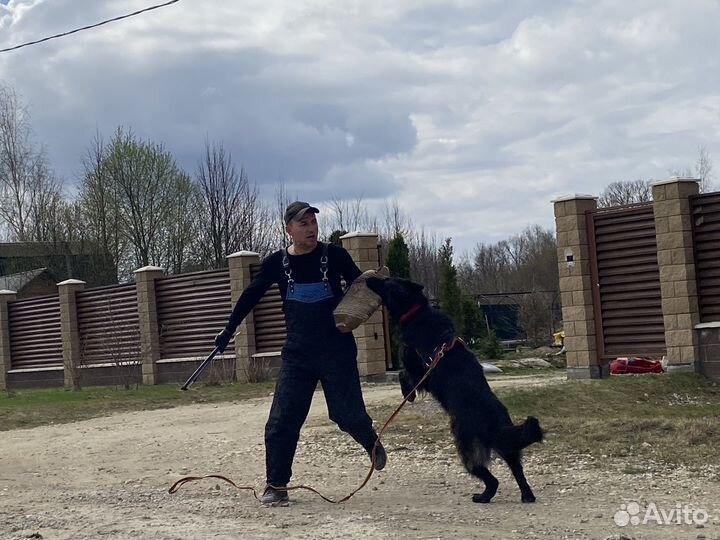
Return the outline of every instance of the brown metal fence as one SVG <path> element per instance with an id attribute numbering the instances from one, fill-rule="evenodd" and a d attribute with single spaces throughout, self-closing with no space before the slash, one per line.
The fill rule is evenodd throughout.
<path id="1" fill-rule="evenodd" d="M 81 361 L 83 365 L 94 365 L 107 363 L 118 364 L 122 362 L 139 362 L 140 346 L 140 337 L 136 285 L 133 284 L 95 288 L 76 292 L 76 300 L 81 352 L 82 356 Z"/>
<path id="2" fill-rule="evenodd" d="M 215 335 L 225 326 L 232 309 L 232 303 L 229 270 L 223 270 L 192 273 L 158 279 L 155 283 L 158 319 L 160 336 L 161 359 L 179 358 L 194 358 L 205 356 L 212 350 Z M 230 354 L 235 346 L 231 343 L 226 352 Z"/>
<path id="3" fill-rule="evenodd" d="M 691 209 L 693 220 L 693 231 L 698 299 L 701 322 L 711 322 L 720 321 L 720 192 L 698 195 L 690 198 Z"/>
<path id="4" fill-rule="evenodd" d="M 11 356 L 11 369 L 21 369 L 63 367 L 63 361 L 60 308 L 58 295 L 55 295 L 8 302 L 9 328 Z"/>
<path id="5" fill-rule="evenodd" d="M 256 352 L 260 353 L 280 351 L 285 343 L 287 333 L 284 313 L 282 309 L 282 301 L 278 285 L 273 285 L 267 292 L 256 306 L 254 310 L 255 328 L 255 338 Z M 251 274 L 253 278 L 260 269 L 260 264 L 251 265 Z"/>
<path id="6" fill-rule="evenodd" d="M 591 271 L 595 312 L 597 345 L 599 355 L 604 361 L 620 355 L 641 355 L 660 356 L 666 352 L 654 217 L 652 203 L 629 207 L 600 210 L 588 214 L 588 228 L 590 243 Z"/>

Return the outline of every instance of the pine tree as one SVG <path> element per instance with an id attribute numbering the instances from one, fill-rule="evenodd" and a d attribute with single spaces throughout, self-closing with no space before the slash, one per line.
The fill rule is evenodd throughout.
<path id="1" fill-rule="evenodd" d="M 341 237 L 347 234 L 347 231 L 343 230 L 334 230 L 328 239 L 328 243 L 336 245 L 342 248 L 342 242 Z"/>
<path id="2" fill-rule="evenodd" d="M 463 310 L 464 333 L 462 337 L 470 344 L 476 343 L 486 336 L 487 332 L 482 311 L 473 297 L 469 295 L 464 295 L 462 300 Z"/>
<path id="3" fill-rule="evenodd" d="M 440 274 L 440 289 L 439 293 L 440 307 L 451 319 L 455 327 L 456 335 L 463 336 L 465 331 L 463 302 L 462 293 L 457 282 L 457 271 L 453 263 L 453 250 L 451 242 L 451 238 L 447 238 L 439 250 Z"/>
<path id="4" fill-rule="evenodd" d="M 410 270 L 409 249 L 403 238 L 402 234 L 398 232 L 393 239 L 389 242 L 387 255 L 385 263 L 389 270 L 391 277 L 410 278 Z M 401 353 L 401 340 L 399 328 L 396 323 L 390 322 L 391 364 L 393 368 L 399 368 L 401 363 L 400 359 Z"/>
<path id="5" fill-rule="evenodd" d="M 397 277 L 410 279 L 410 270 L 409 249 L 401 233 L 397 233 L 393 239 L 388 243 L 388 253 L 385 263 L 389 270 L 392 277 Z"/>

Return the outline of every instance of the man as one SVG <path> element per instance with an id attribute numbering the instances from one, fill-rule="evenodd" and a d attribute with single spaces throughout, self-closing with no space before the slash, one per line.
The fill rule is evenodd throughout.
<path id="1" fill-rule="evenodd" d="M 279 284 L 287 328 L 287 339 L 282 351 L 282 363 L 278 377 L 273 401 L 265 431 L 267 485 L 262 497 L 262 504 L 275 506 L 288 504 L 289 497 L 285 488 L 291 477 L 291 469 L 301 428 L 307 416 L 317 382 L 321 382 L 327 404 L 330 419 L 371 453 L 377 438 L 362 398 L 356 359 L 357 349 L 352 333 L 341 333 L 335 328 L 333 311 L 342 297 L 341 276 L 348 285 L 362 273 L 344 248 L 318 241 L 317 209 L 306 202 L 296 201 L 287 206 L 284 216 L 286 230 L 291 239 L 291 245 L 268 256 L 262 263 L 261 268 L 235 305 L 226 327 L 214 340 L 221 351 L 227 346 L 237 326 L 254 307 L 273 283 Z M 380 471 L 386 464 L 386 453 L 380 444 L 375 453 L 375 468 Z"/>

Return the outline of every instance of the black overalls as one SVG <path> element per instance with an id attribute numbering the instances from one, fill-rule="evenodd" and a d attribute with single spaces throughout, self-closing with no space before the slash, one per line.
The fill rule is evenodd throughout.
<path id="1" fill-rule="evenodd" d="M 348 433 L 369 452 L 377 439 L 371 420 L 366 411 L 361 391 L 356 359 L 357 349 L 352 333 L 340 333 L 334 325 L 333 312 L 341 297 L 334 295 L 327 278 L 328 266 L 333 266 L 327 255 L 327 245 L 322 245 L 321 265 L 317 269 L 317 281 L 310 283 L 294 283 L 292 264 L 293 257 L 282 252 L 284 272 L 287 285 L 283 306 L 287 325 L 287 340 L 282 352 L 282 363 L 278 377 L 272 406 L 265 431 L 267 483 L 277 486 L 287 485 L 292 475 L 292 466 L 301 427 L 306 419 L 317 383 L 321 381 L 330 419 L 337 423 L 340 429 Z"/>

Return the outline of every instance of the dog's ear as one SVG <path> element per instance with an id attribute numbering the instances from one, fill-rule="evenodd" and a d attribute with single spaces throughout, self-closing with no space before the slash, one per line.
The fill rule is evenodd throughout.
<path id="1" fill-rule="evenodd" d="M 377 277 L 371 276 L 366 279 L 366 283 L 369 289 L 376 293 L 380 295 L 384 290 L 384 283 L 385 279 L 382 279 Z"/>
<path id="2" fill-rule="evenodd" d="M 409 283 L 412 291 L 417 293 L 421 293 L 424 289 L 424 285 L 414 282 L 410 281 Z"/>

